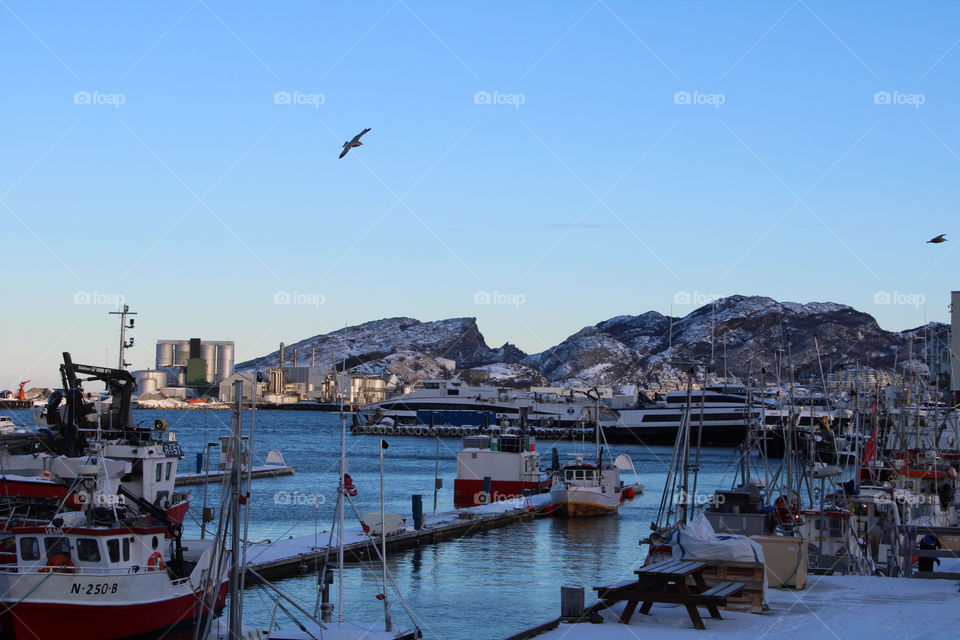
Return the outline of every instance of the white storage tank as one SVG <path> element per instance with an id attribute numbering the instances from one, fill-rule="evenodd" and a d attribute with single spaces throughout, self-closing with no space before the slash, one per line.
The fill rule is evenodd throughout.
<path id="1" fill-rule="evenodd" d="M 212 343 L 201 343 L 200 356 L 205 362 L 205 382 L 211 384 L 215 382 L 216 378 L 217 345 Z"/>
<path id="2" fill-rule="evenodd" d="M 176 343 L 174 364 L 180 366 L 186 366 L 190 356 L 190 348 L 189 341 L 180 341 Z"/>
<path id="3" fill-rule="evenodd" d="M 174 345 L 166 342 L 158 342 L 156 349 L 156 368 L 158 369 L 172 366 L 174 362 Z"/>
<path id="4" fill-rule="evenodd" d="M 217 378 L 221 380 L 225 379 L 233 375 L 234 369 L 234 343 L 223 343 L 218 345 L 217 354 Z"/>
<path id="5" fill-rule="evenodd" d="M 136 373 L 137 390 L 138 395 L 157 393 L 160 388 L 166 387 L 167 383 L 167 375 L 165 371 L 147 370 L 145 371 L 140 371 Z"/>

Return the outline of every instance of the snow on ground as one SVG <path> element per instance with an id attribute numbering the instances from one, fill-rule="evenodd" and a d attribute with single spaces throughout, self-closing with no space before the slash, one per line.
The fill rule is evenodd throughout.
<path id="1" fill-rule="evenodd" d="M 706 640 L 714 639 L 735 640 L 805 640 L 809 639 L 826 640 L 957 640 L 960 636 L 960 595 L 956 581 L 852 576 L 809 576 L 807 588 L 802 590 L 769 589 L 768 594 L 769 611 L 759 614 L 721 611 L 724 620 L 711 619 L 706 609 L 700 609 L 707 631 L 694 630 L 685 609 L 679 605 L 655 604 L 648 617 L 636 612 L 629 625 L 621 625 L 615 620 L 622 609 L 622 603 L 603 613 L 604 624 L 565 624 L 536 638 L 543 640 L 634 640 L 640 638 Z"/>

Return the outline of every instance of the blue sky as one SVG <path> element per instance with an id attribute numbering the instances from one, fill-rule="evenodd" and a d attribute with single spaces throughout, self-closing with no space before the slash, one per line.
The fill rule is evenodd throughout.
<path id="1" fill-rule="evenodd" d="M 6 268 L 0 390 L 25 379 L 53 385 L 61 350 L 93 364 L 116 360 L 116 323 L 107 314 L 122 296 L 138 313 L 137 345 L 128 355 L 135 369 L 152 366 L 156 338 L 234 339 L 241 359 L 347 324 L 403 314 L 424 320 L 475 315 L 490 345 L 511 341 L 532 353 L 607 317 L 652 309 L 681 316 L 712 296 L 743 293 L 796 301 L 836 301 L 872 313 L 886 329 L 902 329 L 946 318 L 956 254 L 960 126 L 957 122 L 960 8 L 955 3 L 831 2 L 494 2 L 230 3 L 211 0 L 157 3 L 33 3 L 2 0 L 0 14 L 4 98 L 0 105 L 0 223 Z M 366 145 L 338 161 L 339 146 L 367 126 Z M 924 244 L 941 232 L 953 242 Z"/>

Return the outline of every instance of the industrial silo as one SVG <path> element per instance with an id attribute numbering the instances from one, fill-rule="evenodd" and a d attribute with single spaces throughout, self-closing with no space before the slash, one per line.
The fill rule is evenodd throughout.
<path id="1" fill-rule="evenodd" d="M 158 342 L 156 348 L 156 368 L 172 367 L 174 360 L 174 345 L 167 342 Z"/>
<path id="2" fill-rule="evenodd" d="M 190 357 L 190 348 L 189 341 L 183 340 L 176 343 L 174 362 L 174 365 L 186 367 L 187 364 Z"/>
<path id="3" fill-rule="evenodd" d="M 159 389 L 167 386 L 167 374 L 163 371 L 141 371 L 136 373 L 137 387 L 137 395 L 157 393 Z"/>
<path id="4" fill-rule="evenodd" d="M 216 380 L 217 346 L 215 343 L 206 343 L 201 343 L 200 356 L 205 362 L 205 382 L 212 385 Z"/>
<path id="5" fill-rule="evenodd" d="M 232 343 L 222 343 L 218 345 L 217 380 L 223 380 L 233 375 L 234 363 L 234 344 Z"/>

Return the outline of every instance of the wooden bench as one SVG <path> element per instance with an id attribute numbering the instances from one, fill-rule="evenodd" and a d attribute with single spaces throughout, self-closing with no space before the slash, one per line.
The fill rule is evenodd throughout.
<path id="1" fill-rule="evenodd" d="M 654 603 L 664 603 L 683 604 L 695 628 L 702 630 L 706 629 L 697 607 L 706 607 L 712 618 L 722 619 L 718 607 L 726 605 L 727 599 L 740 593 L 744 587 L 743 583 L 733 582 L 722 582 L 708 588 L 701 574 L 706 564 L 698 562 L 667 560 L 634 572 L 639 576 L 637 580 L 629 580 L 593 588 L 608 607 L 616 602 L 627 601 L 619 621 L 628 624 L 636 608 L 641 603 L 640 612 L 647 616 Z M 693 586 L 687 583 L 687 577 L 692 578 Z"/>

